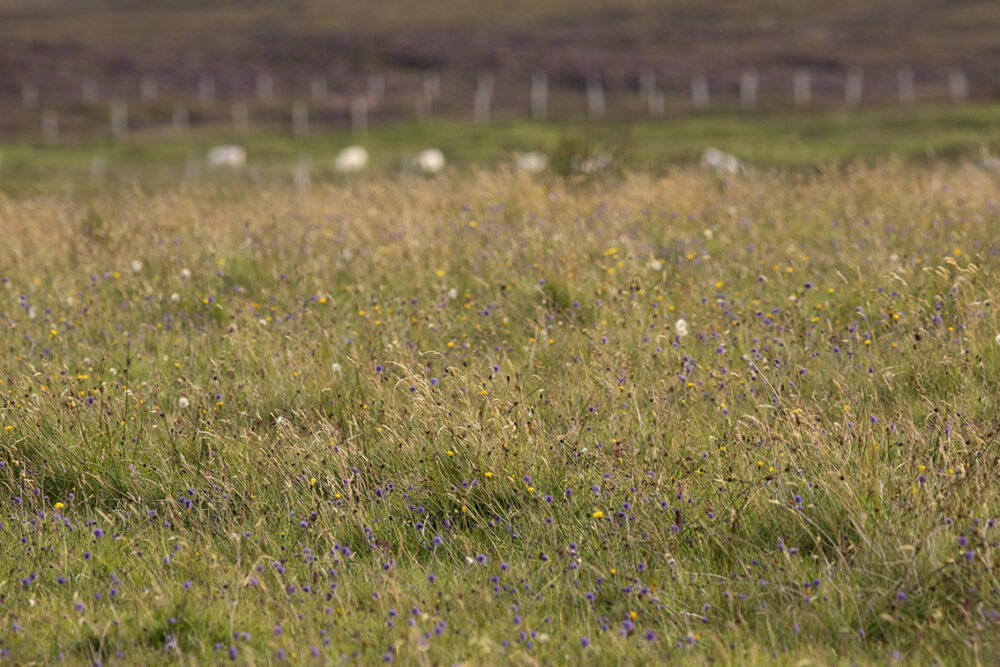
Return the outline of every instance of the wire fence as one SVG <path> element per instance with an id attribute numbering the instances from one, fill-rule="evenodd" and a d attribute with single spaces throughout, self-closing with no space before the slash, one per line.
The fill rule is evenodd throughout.
<path id="1" fill-rule="evenodd" d="M 595 120 L 654 121 L 717 110 L 757 113 L 815 109 L 859 109 L 864 107 L 996 101 L 1000 95 L 1000 77 L 971 79 L 961 67 L 918 73 L 906 66 L 894 70 L 853 68 L 842 72 L 814 71 L 807 68 L 764 73 L 750 67 L 734 72 L 693 74 L 689 79 L 661 75 L 653 68 L 640 69 L 627 84 L 606 85 L 599 73 L 579 81 L 551 83 L 546 70 L 536 70 L 520 84 L 509 79 L 500 82 L 488 71 L 475 78 L 446 78 L 439 72 L 390 77 L 379 72 L 332 83 L 321 75 L 282 83 L 266 72 L 255 76 L 253 86 L 235 87 L 227 80 L 224 93 L 211 76 L 200 76 L 185 90 L 174 83 L 169 89 L 151 76 L 104 84 L 93 76 L 81 79 L 77 96 L 68 95 L 64 87 L 48 92 L 41 83 L 24 82 L 18 95 L 0 96 L 0 136 L 37 138 L 45 143 L 84 136 L 107 136 L 116 141 L 126 141 L 132 132 L 167 130 L 178 135 L 200 128 L 227 128 L 237 134 L 261 130 L 289 132 L 298 137 L 326 129 L 365 131 L 369 126 L 436 119 L 469 120 L 480 124 L 527 119 L 538 121 L 589 118 Z"/>

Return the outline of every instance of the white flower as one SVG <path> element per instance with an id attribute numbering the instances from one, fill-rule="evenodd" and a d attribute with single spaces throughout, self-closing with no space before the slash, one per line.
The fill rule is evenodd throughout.
<path id="1" fill-rule="evenodd" d="M 190 278 L 191 277 L 191 273 L 190 269 L 186 268 L 185 268 L 180 271 L 180 276 L 182 280 L 186 280 Z"/>
<path id="2" fill-rule="evenodd" d="M 995 338 L 995 343 L 998 345 L 1000 345 L 1000 334 L 997 334 Z"/>
<path id="3" fill-rule="evenodd" d="M 175 303 L 180 301 L 181 297 L 178 293 L 172 293 L 170 297 L 170 300 Z"/>
<path id="4" fill-rule="evenodd" d="M 663 263 L 656 259 L 652 259 L 647 265 L 650 269 L 654 271 L 658 271 L 662 269 Z"/>
<path id="5" fill-rule="evenodd" d="M 448 291 L 447 295 L 449 299 L 456 299 L 458 295 L 457 289 L 453 287 Z"/>
<path id="6" fill-rule="evenodd" d="M 140 261 L 136 260 L 132 260 L 130 266 L 132 271 L 137 273 L 141 271 L 143 267 L 143 265 Z"/>
<path id="7" fill-rule="evenodd" d="M 333 363 L 332 365 L 332 369 L 333 373 L 339 373 L 341 370 L 341 365 L 338 363 Z"/>
<path id="8" fill-rule="evenodd" d="M 675 332 L 678 337 L 684 337 L 688 335 L 688 329 L 687 322 L 683 319 L 678 319 L 675 323 Z"/>
<path id="9" fill-rule="evenodd" d="M 711 241 L 713 238 L 714 234 L 712 229 L 708 228 L 707 228 L 703 230 L 703 235 L 705 239 Z"/>
<path id="10" fill-rule="evenodd" d="M 178 400 L 178 406 L 180 409 L 184 409 L 188 407 L 190 404 L 189 400 L 185 397 L 180 397 Z"/>

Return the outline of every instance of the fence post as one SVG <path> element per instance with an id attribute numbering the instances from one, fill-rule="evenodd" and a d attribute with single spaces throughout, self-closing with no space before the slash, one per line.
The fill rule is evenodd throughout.
<path id="1" fill-rule="evenodd" d="M 606 110 L 605 103 L 605 97 L 603 87 L 600 78 L 596 76 L 589 79 L 587 83 L 586 92 L 588 111 L 589 117 L 593 119 L 603 118 Z"/>
<path id="2" fill-rule="evenodd" d="M 809 105 L 811 96 L 811 76 L 809 70 L 805 69 L 799 69 L 794 73 L 793 82 L 793 98 L 796 105 L 802 107 Z"/>
<path id="3" fill-rule="evenodd" d="M 863 96 L 863 85 L 864 83 L 863 72 L 860 68 L 854 67 L 848 71 L 845 81 L 845 101 L 848 108 L 857 108 L 861 104 Z"/>
<path id="4" fill-rule="evenodd" d="M 898 85 L 898 92 L 899 102 L 904 105 L 910 105 L 914 103 L 915 99 L 915 76 L 913 70 L 907 66 L 899 70 L 897 75 Z"/>
<path id="5" fill-rule="evenodd" d="M 109 109 L 111 137 L 115 141 L 124 141 L 127 137 L 127 107 L 125 102 L 120 100 L 116 100 L 111 102 Z"/>
<path id="6" fill-rule="evenodd" d="M 308 105 L 304 102 L 301 101 L 293 103 L 291 111 L 293 135 L 299 137 L 304 136 L 308 134 Z"/>
<path id="7" fill-rule="evenodd" d="M 531 108 L 531 115 L 533 120 L 543 120 L 547 119 L 548 111 L 548 86 L 547 73 L 544 71 L 536 71 L 532 75 L 530 98 Z"/>
<path id="8" fill-rule="evenodd" d="M 951 97 L 954 102 L 961 102 L 967 99 L 969 91 L 968 80 L 963 70 L 956 67 L 949 70 L 949 89 Z"/>
<path id="9" fill-rule="evenodd" d="M 749 69 L 742 72 L 740 82 L 740 106 L 745 111 L 751 111 L 756 109 L 757 105 L 757 101 L 759 77 L 757 71 L 753 69 Z"/>
<path id="10" fill-rule="evenodd" d="M 692 105 L 696 111 L 703 111 L 709 109 L 710 105 L 710 96 L 708 82 L 704 75 L 699 74 L 692 78 L 691 89 L 691 93 Z"/>
<path id="11" fill-rule="evenodd" d="M 475 122 L 480 123 L 488 123 L 490 120 L 492 99 L 494 92 L 494 84 L 492 75 L 488 74 L 480 74 L 477 82 L 477 86 L 473 100 L 473 113 Z"/>

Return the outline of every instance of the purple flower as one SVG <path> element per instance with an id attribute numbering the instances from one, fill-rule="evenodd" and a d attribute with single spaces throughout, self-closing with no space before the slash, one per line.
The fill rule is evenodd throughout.
<path id="1" fill-rule="evenodd" d="M 481 553 L 476 556 L 476 561 L 480 564 L 485 564 L 487 561 L 487 557 L 485 554 Z"/>
<path id="2" fill-rule="evenodd" d="M 580 643 L 582 648 L 586 648 L 590 646 L 590 638 L 586 636 L 582 637 L 581 636 Z"/>

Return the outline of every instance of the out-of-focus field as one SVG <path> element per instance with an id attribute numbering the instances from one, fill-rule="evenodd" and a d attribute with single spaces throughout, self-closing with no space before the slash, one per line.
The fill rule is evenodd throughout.
<path id="1" fill-rule="evenodd" d="M 950 162 L 977 162 L 1000 151 L 1000 117 L 991 105 L 968 104 L 910 109 L 878 109 L 859 112 L 825 112 L 749 115 L 723 112 L 652 122 L 623 123 L 578 121 L 565 123 L 511 122 L 487 126 L 466 122 L 407 123 L 373 128 L 363 134 L 337 130 L 297 138 L 273 128 L 245 135 L 214 129 L 178 136 L 166 131 L 133 133 L 127 142 L 115 143 L 106 138 L 57 142 L 19 141 L 0 146 L 0 191 L 23 194 L 100 188 L 107 185 L 154 188 L 173 187 L 181 183 L 292 183 L 296 166 L 304 159 L 309 160 L 311 182 L 318 184 L 344 183 L 344 177 L 334 173 L 334 157 L 345 145 L 362 144 L 371 154 L 371 168 L 358 178 L 397 176 L 406 157 L 432 145 L 444 150 L 450 171 L 465 174 L 475 169 L 510 166 L 517 151 L 542 151 L 551 157 L 549 174 L 570 175 L 573 158 L 609 153 L 618 172 L 632 170 L 662 174 L 678 165 L 696 164 L 705 149 L 712 146 L 733 152 L 751 168 L 776 169 L 804 173 L 859 164 L 873 165 L 896 158 L 919 165 L 943 159 Z M 248 150 L 248 169 L 242 172 L 212 171 L 204 166 L 205 154 L 213 145 L 236 142 Z M 95 180 L 94 161 L 103 165 Z"/>
<path id="2" fill-rule="evenodd" d="M 709 662 L 993 663 L 1000 655 L 998 431 L 997 382 L 1000 377 L 1000 218 L 996 176 L 971 166 L 891 163 L 782 175 L 759 169 L 726 180 L 681 167 L 577 182 L 487 170 L 429 180 L 361 179 L 297 189 L 269 180 L 164 187 L 55 190 L 0 195 L 0 367 L 0 502 L 0 568 L 4 573 L 0 649 L 15 661 L 119 664 L 299 661 L 503 664 Z"/>

